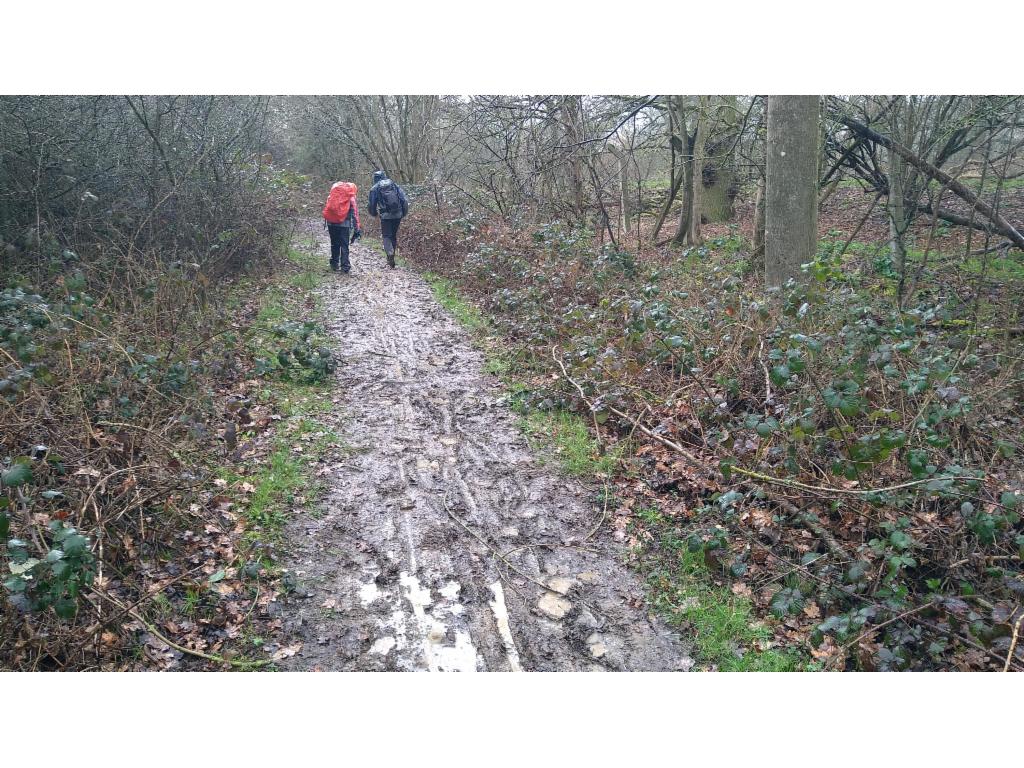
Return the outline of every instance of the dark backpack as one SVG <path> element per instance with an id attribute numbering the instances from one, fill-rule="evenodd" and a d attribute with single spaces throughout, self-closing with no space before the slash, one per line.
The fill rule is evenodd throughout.
<path id="1" fill-rule="evenodd" d="M 397 185 L 392 182 L 378 186 L 378 194 L 377 207 L 378 215 L 382 217 L 394 218 L 402 216 L 402 205 Z"/>

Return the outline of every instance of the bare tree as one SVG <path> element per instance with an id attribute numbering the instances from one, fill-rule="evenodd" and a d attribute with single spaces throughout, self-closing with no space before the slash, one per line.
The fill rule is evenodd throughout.
<path id="1" fill-rule="evenodd" d="M 799 278 L 801 264 L 812 259 L 817 247 L 818 162 L 819 150 L 819 96 L 769 96 L 768 103 L 765 203 L 765 282 L 767 287 L 779 287 L 791 278 Z"/>

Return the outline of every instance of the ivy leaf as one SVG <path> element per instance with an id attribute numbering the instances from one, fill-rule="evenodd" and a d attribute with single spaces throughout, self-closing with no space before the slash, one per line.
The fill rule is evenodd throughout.
<path id="1" fill-rule="evenodd" d="M 64 538 L 63 545 L 65 554 L 69 556 L 79 555 L 85 551 L 88 544 L 88 539 L 80 534 L 74 534 Z"/>
<path id="2" fill-rule="evenodd" d="M 11 573 L 16 576 L 26 576 L 40 561 L 35 558 L 29 558 L 20 563 L 10 562 L 8 565 Z"/>
<path id="3" fill-rule="evenodd" d="M 773 383 L 777 385 L 783 385 L 790 379 L 791 373 L 790 367 L 784 364 L 772 367 L 770 374 L 770 377 Z"/>
<path id="4" fill-rule="evenodd" d="M 831 408 L 839 411 L 845 416 L 851 417 L 859 414 L 862 409 L 862 404 L 859 394 L 859 388 L 855 381 L 845 380 L 835 386 L 825 389 L 822 394 L 827 405 Z"/>
<path id="5" fill-rule="evenodd" d="M 33 477 L 31 467 L 26 458 L 15 461 L 10 468 L 0 473 L 0 481 L 4 486 L 11 487 L 19 486 L 31 482 Z"/>
<path id="6" fill-rule="evenodd" d="M 63 619 L 73 619 L 77 612 L 77 602 L 71 598 L 62 597 L 54 602 L 53 607 L 56 614 Z"/>
<path id="7" fill-rule="evenodd" d="M 780 618 L 790 614 L 798 612 L 802 609 L 804 602 L 804 597 L 800 590 L 795 588 L 784 588 L 777 593 L 773 598 L 771 604 L 771 610 L 773 614 Z"/>
<path id="8" fill-rule="evenodd" d="M 744 494 L 736 491 L 729 491 L 718 498 L 719 507 L 724 510 L 733 506 L 738 501 L 742 499 Z"/>

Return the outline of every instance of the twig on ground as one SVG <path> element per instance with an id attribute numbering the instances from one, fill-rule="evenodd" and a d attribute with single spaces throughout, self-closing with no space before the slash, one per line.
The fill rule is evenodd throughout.
<path id="1" fill-rule="evenodd" d="M 101 596 L 126 612 L 130 616 L 140 622 L 150 633 L 169 646 L 180 652 L 191 655 L 220 664 L 226 664 L 240 668 L 253 668 L 265 666 L 270 664 L 270 660 L 241 661 L 203 652 L 183 646 L 171 640 L 158 631 L 152 624 L 131 607 L 127 608 L 116 599 L 102 592 L 96 592 Z"/>
<path id="2" fill-rule="evenodd" d="M 917 486 L 934 481 L 957 480 L 962 478 L 958 476 L 945 476 L 925 478 L 885 487 L 868 489 L 838 488 L 833 486 L 818 486 L 763 474 L 732 465 L 729 470 L 754 479 L 769 483 L 803 490 L 815 493 L 829 495 L 829 494 L 862 496 L 866 495 L 891 492 Z M 983 476 L 971 479 L 983 480 Z"/>
<path id="3" fill-rule="evenodd" d="M 922 611 L 926 610 L 934 605 L 934 601 L 930 601 L 922 605 L 903 612 L 892 618 L 879 624 L 873 626 L 843 646 L 844 649 L 849 648 L 855 645 L 876 631 L 888 625 Z"/>
<path id="4" fill-rule="evenodd" d="M 498 550 L 453 512 L 448 503 L 448 494 L 447 489 L 442 499 L 444 508 L 447 514 L 468 533 L 475 539 L 484 546 L 499 560 L 509 569 L 528 581 L 540 587 L 549 592 L 556 594 L 561 594 L 537 579 L 524 572 L 508 561 L 506 557 Z"/>
<path id="5" fill-rule="evenodd" d="M 1021 625 L 1024 620 L 1024 612 L 1023 610 L 1014 625 L 1010 646 L 1007 655 L 1003 670 L 1005 672 L 1009 671 L 1011 664 L 1013 660 L 1016 647 L 1018 642 Z"/>
<path id="6" fill-rule="evenodd" d="M 562 362 L 556 355 L 555 346 L 552 346 L 551 353 L 552 357 L 559 366 L 564 376 L 577 390 L 581 398 L 587 405 L 592 417 L 594 428 L 595 439 L 598 446 L 598 450 L 602 455 L 604 452 L 604 448 L 601 436 L 599 423 L 597 419 L 597 411 L 587 398 L 582 388 L 573 378 L 569 376 Z"/>

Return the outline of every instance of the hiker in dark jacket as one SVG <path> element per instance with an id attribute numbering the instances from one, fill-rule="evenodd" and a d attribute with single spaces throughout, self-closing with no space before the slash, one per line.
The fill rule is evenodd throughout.
<path id="1" fill-rule="evenodd" d="M 323 216 L 329 233 L 331 246 L 331 256 L 330 263 L 332 270 L 339 271 L 339 256 L 341 271 L 347 274 L 351 268 L 349 257 L 350 236 L 353 244 L 361 234 L 357 204 L 357 186 L 350 182 L 341 181 L 333 184 L 323 211 Z"/>
<path id="2" fill-rule="evenodd" d="M 380 218 L 383 245 L 389 267 L 395 268 L 395 253 L 397 246 L 397 234 L 401 219 L 408 214 L 408 202 L 405 194 L 401 187 L 389 178 L 384 171 L 376 171 L 373 176 L 374 184 L 370 191 L 368 209 L 371 216 Z"/>

